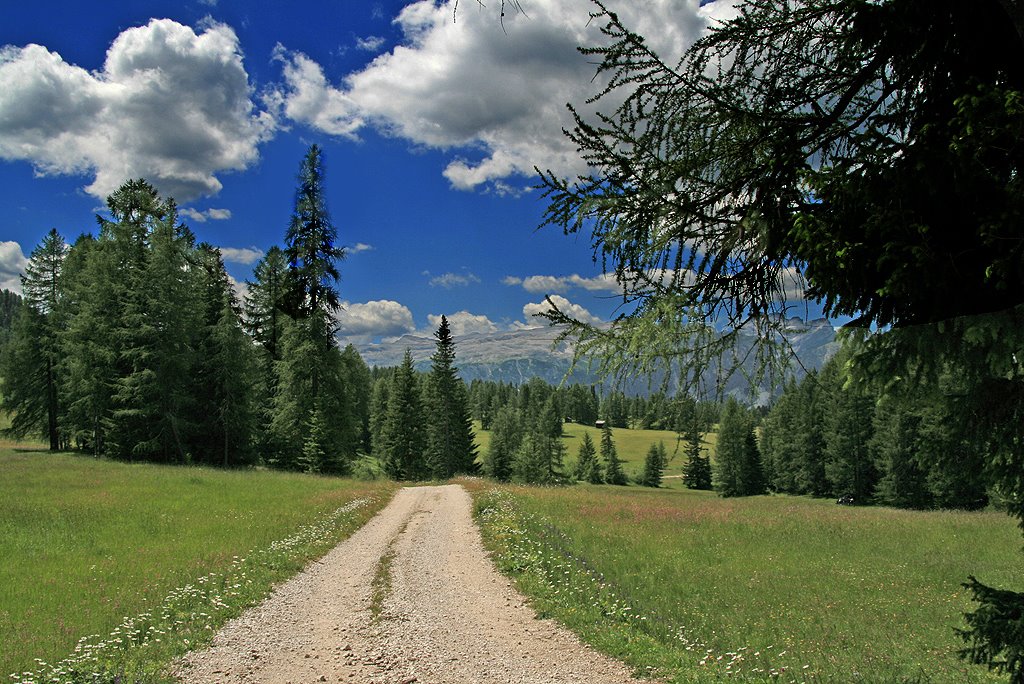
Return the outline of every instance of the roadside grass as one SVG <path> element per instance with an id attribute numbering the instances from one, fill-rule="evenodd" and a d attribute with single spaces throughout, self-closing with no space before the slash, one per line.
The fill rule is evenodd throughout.
<path id="1" fill-rule="evenodd" d="M 261 471 L 232 471 L 119 463 L 75 455 L 21 452 L 0 447 L 0 673 L 21 672 L 14 681 L 72 681 L 71 669 L 102 673 L 98 681 L 113 681 L 117 673 L 131 681 L 161 681 L 161 669 L 174 657 L 210 639 L 220 624 L 262 599 L 274 585 L 324 553 L 364 523 L 386 503 L 394 484 Z M 35 660 L 53 664 L 72 653 L 78 643 L 76 655 L 56 670 Z"/>
<path id="2" fill-rule="evenodd" d="M 1005 682 L 980 666 L 967 665 L 955 656 L 961 644 L 954 631 L 971 605 L 962 583 L 970 573 L 995 586 L 1024 587 L 1019 531 L 1006 515 L 989 512 L 916 512 L 874 507 L 838 507 L 828 501 L 784 496 L 725 499 L 703 492 L 580 485 L 568 488 L 497 487 L 483 481 L 467 480 L 486 544 L 499 568 L 514 578 L 542 616 L 557 618 L 600 650 L 627 661 L 637 672 L 670 682 L 759 681 L 784 682 Z"/>

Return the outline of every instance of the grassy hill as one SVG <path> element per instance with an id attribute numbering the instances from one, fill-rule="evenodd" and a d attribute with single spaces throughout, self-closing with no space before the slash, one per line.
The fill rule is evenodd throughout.
<path id="1" fill-rule="evenodd" d="M 143 652 L 146 667 L 155 667 L 186 645 L 208 638 L 215 626 L 266 594 L 272 584 L 290 574 L 355 530 L 384 504 L 393 485 L 292 474 L 124 464 L 78 456 L 14 450 L 10 445 L 0 448 L 0 674 L 36 669 L 35 657 L 52 663 L 70 654 L 81 636 L 98 635 L 91 643 L 105 642 L 109 663 L 121 663 L 111 651 L 128 643 L 130 631 L 141 630 L 132 638 L 149 643 Z M 337 514 L 347 504 L 358 499 L 366 504 Z M 177 590 L 179 595 L 168 605 L 168 596 Z M 166 620 L 160 613 L 176 612 Z"/>

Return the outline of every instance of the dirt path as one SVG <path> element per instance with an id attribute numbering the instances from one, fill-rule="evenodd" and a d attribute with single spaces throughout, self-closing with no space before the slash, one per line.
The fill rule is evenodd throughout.
<path id="1" fill-rule="evenodd" d="M 461 486 L 403 488 L 380 514 L 321 560 L 279 588 L 265 602 L 224 626 L 210 649 L 189 655 L 177 672 L 184 682 L 290 683 L 323 682 L 412 683 L 531 683 L 584 682 L 598 684 L 634 683 L 625 666 L 592 651 L 552 621 L 538 619 L 505 578 L 499 575 L 486 555 L 471 516 L 471 498 Z"/>

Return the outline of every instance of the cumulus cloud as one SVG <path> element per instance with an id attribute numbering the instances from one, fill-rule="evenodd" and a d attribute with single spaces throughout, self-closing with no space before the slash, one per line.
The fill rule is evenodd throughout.
<path id="1" fill-rule="evenodd" d="M 473 314 L 464 310 L 455 313 L 446 315 L 452 335 L 457 338 L 472 333 L 491 333 L 499 331 L 499 327 L 486 316 Z M 441 315 L 429 314 L 428 319 L 431 326 L 431 333 L 440 326 Z"/>
<path id="2" fill-rule="evenodd" d="M 572 124 L 564 103 L 581 105 L 601 88 L 591 59 L 579 54 L 576 46 L 603 44 L 598 23 L 590 21 L 588 3 L 559 0 L 530 0 L 529 17 L 509 11 L 502 21 L 498 14 L 499 3 L 459 10 L 453 23 L 453 1 L 420 0 L 405 6 L 394 21 L 404 36 L 400 44 L 378 57 L 360 71 L 329 80 L 321 67 L 303 54 L 281 46 L 276 55 L 284 66 L 284 84 L 275 90 L 270 99 L 286 117 L 327 133 L 352 138 L 366 124 L 420 146 L 454 151 L 444 174 L 454 188 L 468 190 L 484 186 L 500 193 L 515 189 L 506 179 L 517 176 L 533 177 L 534 165 L 569 176 L 585 169 L 574 146 L 560 131 Z M 715 18 L 732 13 L 731 4 L 721 0 L 702 6 L 698 0 L 651 0 L 642 3 L 620 0 L 608 4 L 627 24 L 650 38 L 649 44 L 668 61 L 673 63 Z M 608 101 L 600 108 L 609 110 L 615 103 Z"/>
<path id="3" fill-rule="evenodd" d="M 347 255 L 351 255 L 359 253 L 366 251 L 370 251 L 374 249 L 373 246 L 365 243 L 359 242 L 352 246 L 346 247 L 345 251 Z"/>
<path id="4" fill-rule="evenodd" d="M 239 263 L 245 265 L 253 264 L 264 256 L 264 251 L 254 246 L 244 248 L 220 247 L 221 254 L 225 262 Z"/>
<path id="5" fill-rule="evenodd" d="M 343 302 L 341 311 L 337 315 L 340 336 L 368 339 L 397 336 L 415 331 L 412 313 L 406 306 L 391 300 L 376 300 L 363 303 L 355 303 Z"/>
<path id="6" fill-rule="evenodd" d="M 535 275 L 523 278 L 516 276 L 506 276 L 502 281 L 505 285 L 514 286 L 519 286 L 529 292 L 536 294 L 542 293 L 544 294 L 569 291 L 574 288 L 582 289 L 592 292 L 608 292 L 612 293 L 621 292 L 621 287 L 616 281 L 613 274 L 603 274 L 593 277 L 586 277 L 575 274 L 567 276 L 557 276 Z"/>
<path id="7" fill-rule="evenodd" d="M 307 125 L 325 133 L 354 140 L 358 139 L 357 132 L 364 122 L 355 103 L 345 91 L 330 86 L 321 66 L 302 53 L 289 52 L 279 43 L 274 52 L 274 58 L 282 63 L 285 86 L 270 89 L 264 97 L 264 102 L 281 116 Z"/>
<path id="8" fill-rule="evenodd" d="M 275 127 L 273 116 L 254 107 L 251 88 L 236 34 L 226 25 L 206 19 L 199 31 L 168 19 L 153 19 L 146 25 L 125 30 L 110 45 L 102 68 L 93 72 L 67 62 L 58 54 L 38 45 L 0 47 L 0 158 L 29 161 L 41 175 L 92 175 L 86 191 L 102 200 L 129 178 L 144 177 L 166 194 L 184 202 L 218 193 L 222 186 L 217 173 L 245 169 L 258 159 L 258 144 L 272 135 Z"/>
<path id="9" fill-rule="evenodd" d="M 601 319 L 593 315 L 584 307 L 574 303 L 562 296 L 554 294 L 547 298 L 563 313 L 581 322 L 596 325 L 602 323 Z M 529 326 L 539 325 L 537 316 L 551 310 L 551 305 L 546 299 L 539 302 L 526 304 L 523 308 L 523 314 Z"/>
<path id="10" fill-rule="evenodd" d="M 19 243 L 12 241 L 0 241 L 0 289 L 5 289 L 20 293 L 22 288 L 20 278 L 28 264 L 28 260 L 23 253 Z"/>
<path id="11" fill-rule="evenodd" d="M 472 273 L 465 273 L 461 274 L 448 272 L 440 275 L 431 277 L 429 281 L 430 286 L 435 287 L 442 287 L 446 289 L 450 289 L 454 287 L 462 287 L 481 282 L 479 277 Z M 424 274 L 429 276 L 429 272 Z"/>
<path id="12" fill-rule="evenodd" d="M 180 209 L 181 216 L 188 218 L 196 222 L 203 223 L 209 220 L 226 220 L 231 218 L 232 214 L 229 209 L 225 209 L 213 208 L 205 210 L 198 210 L 191 208 Z"/>

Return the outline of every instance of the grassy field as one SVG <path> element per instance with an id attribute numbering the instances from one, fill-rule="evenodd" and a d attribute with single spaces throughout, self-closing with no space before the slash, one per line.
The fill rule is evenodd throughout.
<path id="1" fill-rule="evenodd" d="M 972 573 L 991 585 L 1024 587 L 1020 534 L 1011 519 L 999 513 L 916 512 L 879 508 L 839 507 L 828 501 L 785 496 L 720 499 L 712 493 L 583 485 L 567 488 L 493 487 L 485 482 L 470 482 L 486 541 L 500 567 L 513 576 L 543 614 L 558 618 L 600 649 L 624 659 L 639 671 L 673 682 L 750 681 L 809 682 L 1004 682 L 981 667 L 966 665 L 954 655 L 960 644 L 954 632 L 970 603 L 960 584 Z"/>
<path id="2" fill-rule="evenodd" d="M 36 657 L 51 663 L 68 655 L 82 636 L 97 635 L 93 642 L 150 641 L 147 667 L 211 635 L 217 625 L 266 593 L 274 582 L 288 576 L 356 529 L 385 503 L 394 485 L 266 472 L 239 472 L 117 463 L 78 456 L 16 451 L 9 445 L 0 449 L 0 675 L 37 669 Z M 145 623 L 149 632 L 128 635 Z M 354 500 L 364 500 L 364 505 L 344 507 Z"/>
<path id="3" fill-rule="evenodd" d="M 625 429 L 617 428 L 612 431 L 617 453 L 623 464 L 624 471 L 631 479 L 643 471 L 645 455 L 652 444 L 664 443 L 669 459 L 665 475 L 680 475 L 685 461 L 683 450 L 685 445 L 680 443 L 677 450 L 677 433 L 670 431 Z M 566 466 L 570 469 L 575 462 L 580 443 L 585 433 L 589 433 L 596 447 L 600 444 L 601 430 L 590 426 L 572 423 L 566 423 L 563 427 L 563 441 L 566 447 Z M 479 423 L 475 423 L 475 430 L 480 460 L 488 449 L 490 441 L 490 432 L 481 430 Z M 704 435 L 706 453 L 713 451 L 717 433 L 709 433 Z M 670 478 L 664 485 L 671 487 L 682 486 L 680 481 L 674 481 Z"/>

